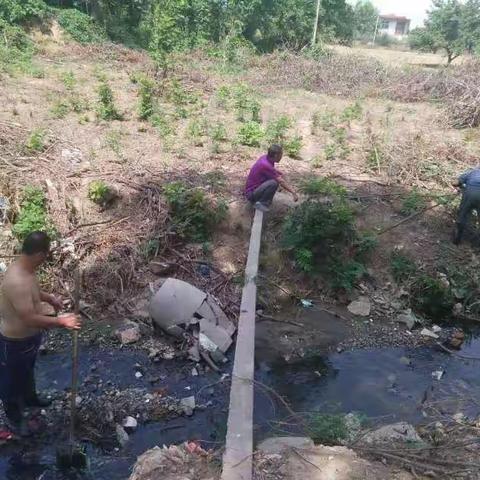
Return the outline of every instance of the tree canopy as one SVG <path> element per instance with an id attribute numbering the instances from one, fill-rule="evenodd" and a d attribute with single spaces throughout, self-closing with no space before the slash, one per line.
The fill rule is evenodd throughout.
<path id="1" fill-rule="evenodd" d="M 362 40 L 370 40 L 373 36 L 375 30 L 379 12 L 370 0 L 358 0 L 354 8 L 354 21 L 355 37 Z"/>

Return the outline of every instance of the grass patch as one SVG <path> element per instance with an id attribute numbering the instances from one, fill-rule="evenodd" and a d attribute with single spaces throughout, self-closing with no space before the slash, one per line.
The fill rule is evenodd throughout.
<path id="1" fill-rule="evenodd" d="M 41 188 L 32 186 L 26 186 L 22 193 L 19 211 L 14 223 L 12 230 L 13 235 L 21 242 L 31 233 L 35 231 L 43 231 L 47 233 L 53 238 L 56 234 L 55 228 L 48 217 L 46 202 L 46 198 L 45 194 Z"/>
<path id="2" fill-rule="evenodd" d="M 46 133 L 45 129 L 38 128 L 33 130 L 25 143 L 25 149 L 31 153 L 40 152 L 44 150 L 46 143 Z"/>
<path id="3" fill-rule="evenodd" d="M 115 107 L 114 98 L 113 92 L 111 88 L 108 84 L 106 80 L 102 80 L 100 84 L 98 90 L 98 96 L 97 115 L 99 119 L 106 120 L 121 120 L 122 116 Z"/>
<path id="4" fill-rule="evenodd" d="M 328 178 L 322 177 L 311 177 L 306 179 L 301 183 L 300 188 L 301 192 L 308 195 L 313 196 L 332 196 L 342 198 L 346 198 L 348 193 L 347 189 L 343 186 Z"/>
<path id="5" fill-rule="evenodd" d="M 411 279 L 418 274 L 418 269 L 416 264 L 411 258 L 404 254 L 398 251 L 393 251 L 390 258 L 390 270 L 395 281 L 399 284 L 407 281 Z"/>
<path id="6" fill-rule="evenodd" d="M 329 414 L 311 413 L 306 420 L 308 425 L 308 434 L 316 444 L 320 444 L 330 446 L 340 444 L 343 440 L 347 439 L 349 433 L 345 416 L 341 414 Z"/>
<path id="7" fill-rule="evenodd" d="M 409 216 L 419 212 L 423 210 L 427 207 L 427 202 L 425 196 L 421 194 L 417 188 L 415 188 L 403 199 L 400 211 L 401 215 Z"/>
<path id="8" fill-rule="evenodd" d="M 356 100 L 353 104 L 346 107 L 342 113 L 340 117 L 341 121 L 347 121 L 349 122 L 353 120 L 357 120 L 361 118 L 363 113 L 363 109 L 360 101 Z"/>
<path id="9" fill-rule="evenodd" d="M 95 180 L 90 183 L 88 189 L 88 198 L 94 203 L 101 205 L 105 205 L 111 198 L 111 188 L 102 180 Z"/>
<path id="10" fill-rule="evenodd" d="M 423 274 L 415 279 L 411 289 L 411 302 L 413 309 L 431 320 L 436 321 L 444 319 L 451 315 L 455 300 L 450 288 L 445 285 L 439 280 L 427 275 Z"/>
<path id="11" fill-rule="evenodd" d="M 200 242 L 205 242 L 209 240 L 218 225 L 226 216 L 228 209 L 226 203 L 219 201 L 214 201 L 206 196 L 205 192 L 198 188 L 192 188 L 182 182 L 173 182 L 164 186 L 164 193 L 167 200 L 174 227 L 177 233 L 186 240 Z"/>
<path id="12" fill-rule="evenodd" d="M 86 44 L 89 43 L 100 43 L 106 40 L 107 36 L 105 30 L 100 25 L 96 23 L 92 17 L 83 13 L 76 9 L 62 9 L 57 11 L 57 16 L 58 22 L 65 32 L 69 34 L 71 38 L 80 43 Z"/>

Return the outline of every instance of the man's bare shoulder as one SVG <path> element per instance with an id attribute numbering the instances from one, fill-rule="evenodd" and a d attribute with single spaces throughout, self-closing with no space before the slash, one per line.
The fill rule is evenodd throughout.
<path id="1" fill-rule="evenodd" d="M 28 272 L 21 268 L 18 264 L 14 263 L 7 270 L 4 277 L 2 284 L 2 288 L 5 293 L 11 292 L 13 288 L 13 290 L 20 290 L 24 291 L 33 287 L 34 277 Z"/>

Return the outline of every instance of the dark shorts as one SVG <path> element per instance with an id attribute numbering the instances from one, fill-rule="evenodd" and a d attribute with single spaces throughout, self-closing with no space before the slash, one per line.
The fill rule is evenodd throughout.
<path id="1" fill-rule="evenodd" d="M 34 371 L 36 358 L 42 341 L 43 333 L 39 333 L 33 336 L 23 339 L 13 339 L 5 337 L 0 334 L 0 399 L 5 402 L 20 400 L 26 397 L 29 393 L 29 389 Z"/>

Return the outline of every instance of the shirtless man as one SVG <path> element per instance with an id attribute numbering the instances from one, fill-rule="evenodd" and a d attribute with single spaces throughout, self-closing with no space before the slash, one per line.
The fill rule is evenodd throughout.
<path id="1" fill-rule="evenodd" d="M 28 407 L 44 407 L 50 403 L 40 398 L 36 391 L 34 375 L 35 362 L 42 339 L 42 330 L 54 328 L 80 329 L 80 318 L 73 314 L 58 316 L 50 316 L 42 314 L 42 302 L 48 303 L 58 312 L 62 307 L 62 303 L 52 295 L 41 291 L 35 273 L 48 257 L 50 248 L 50 240 L 47 234 L 40 232 L 33 232 L 27 236 L 22 247 L 22 254 L 8 269 L 0 286 L 0 395 L 10 427 L 16 433 L 27 436 L 28 430 L 23 415 L 23 408 Z"/>

